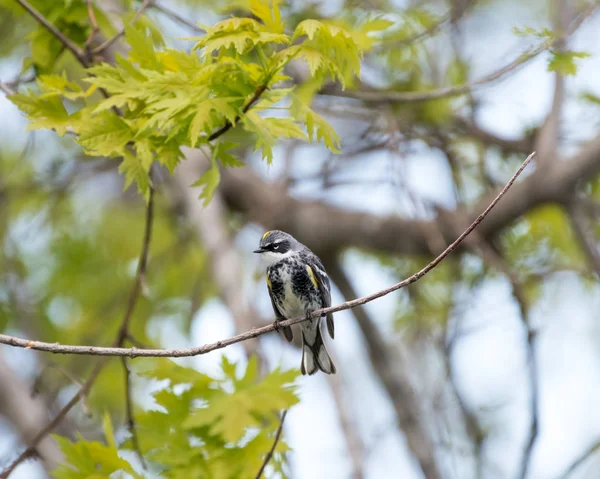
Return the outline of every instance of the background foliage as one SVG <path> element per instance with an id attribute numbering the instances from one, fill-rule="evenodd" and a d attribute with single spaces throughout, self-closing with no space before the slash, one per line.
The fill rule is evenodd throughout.
<path id="1" fill-rule="evenodd" d="M 589 1 L 532 2 L 524 6 L 512 1 L 392 2 L 180 1 L 29 1 L 40 19 L 14 0 L 0 0 L 0 80 L 4 92 L 0 138 L 0 330 L 7 334 L 69 344 L 109 345 L 118 337 L 133 286 L 144 235 L 146 211 L 153 190 L 154 215 L 148 265 L 123 343 L 129 346 L 174 347 L 207 343 L 273 320 L 261 273 L 248 256 L 264 229 L 287 229 L 321 256 L 335 286 L 334 303 L 378 290 L 417 271 L 459 234 L 531 151 L 538 150 L 537 165 L 459 252 L 413 286 L 367 308 L 338 314 L 338 336 L 333 346 L 340 375 L 298 379 L 299 350 L 268 336 L 226 350 L 225 356 L 183 360 L 109 360 L 86 396 L 52 435 L 63 455 L 60 459 L 38 448 L 42 461 L 27 461 L 13 475 L 67 478 L 133 477 L 216 478 L 255 477 L 274 441 L 282 411 L 291 408 L 287 427 L 264 474 L 269 477 L 408 477 L 557 477 L 574 467 L 573 477 L 595 477 L 594 451 L 600 424 L 589 417 L 597 369 L 598 228 L 599 200 L 598 89 L 594 84 L 596 5 Z M 32 429 L 41 428 L 92 374 L 97 357 L 49 356 L 5 349 L 0 367 L 33 392 L 41 418 Z M 25 428 L 0 394 L 0 414 L 8 420 L 0 466 L 9 466 L 31 438 L 31 424 Z M 551 452 L 557 438 L 574 438 L 559 459 Z M 29 412 L 17 386 L 6 391 Z M 554 401 L 572 404 L 573 413 L 558 413 Z"/>

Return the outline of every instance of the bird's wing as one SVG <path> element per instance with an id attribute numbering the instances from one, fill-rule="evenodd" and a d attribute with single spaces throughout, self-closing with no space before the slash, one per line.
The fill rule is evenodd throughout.
<path id="1" fill-rule="evenodd" d="M 309 275 L 311 276 L 311 280 L 314 278 L 322 296 L 323 300 L 323 307 L 327 307 L 331 306 L 331 291 L 329 278 L 319 258 L 315 256 L 308 261 L 308 266 L 310 269 Z M 333 313 L 327 313 L 326 318 L 327 329 L 331 338 L 334 339 L 334 328 Z"/>
<path id="2" fill-rule="evenodd" d="M 271 288 L 271 283 L 267 274 L 266 280 L 268 288 L 269 294 L 274 312 L 276 317 L 276 320 L 281 321 L 286 319 L 282 314 L 278 308 L 274 300 Z M 282 328 L 284 336 L 289 343 L 292 343 L 293 339 L 293 332 L 290 326 Z"/>

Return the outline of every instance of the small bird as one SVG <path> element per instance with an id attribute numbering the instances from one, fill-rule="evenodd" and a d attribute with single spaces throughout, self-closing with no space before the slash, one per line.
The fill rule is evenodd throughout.
<path id="1" fill-rule="evenodd" d="M 278 230 L 265 232 L 260 241 L 259 248 L 253 252 L 259 254 L 266 265 L 266 281 L 276 319 L 276 327 L 278 321 L 307 315 L 314 311 L 331 305 L 330 281 L 319 257 L 289 234 Z M 313 375 L 318 369 L 328 374 L 334 374 L 336 369 L 326 349 L 321 332 L 321 318 L 314 318 L 300 323 L 302 339 L 302 352 L 301 371 L 303 375 Z M 333 340 L 334 330 L 333 314 L 329 312 L 326 316 L 327 331 Z M 281 329 L 288 342 L 293 342 L 293 330 L 289 326 Z"/>

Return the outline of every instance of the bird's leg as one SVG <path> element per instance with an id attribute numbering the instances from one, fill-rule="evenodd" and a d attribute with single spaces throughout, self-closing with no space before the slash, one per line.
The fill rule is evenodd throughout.
<path id="1" fill-rule="evenodd" d="M 276 332 L 280 332 L 282 328 L 281 327 L 279 324 L 279 320 L 277 319 L 275 319 L 274 323 L 273 321 L 273 326 Z"/>

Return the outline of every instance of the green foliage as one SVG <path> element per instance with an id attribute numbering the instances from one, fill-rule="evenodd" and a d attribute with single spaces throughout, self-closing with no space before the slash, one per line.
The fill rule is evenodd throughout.
<path id="1" fill-rule="evenodd" d="M 65 463 L 59 466 L 52 474 L 56 479 L 97 479 L 106 478 L 116 472 L 125 472 L 135 479 L 143 479 L 141 475 L 137 474 L 130 464 L 125 460 L 119 457 L 117 445 L 114 437 L 113 428 L 109 415 L 104 416 L 103 427 L 106 444 L 95 441 L 87 441 L 79 435 L 76 442 L 72 442 L 62 436 L 54 435 L 65 457 Z"/>
<path id="2" fill-rule="evenodd" d="M 571 51 L 560 51 L 550 50 L 551 56 L 548 63 L 548 71 L 554 71 L 563 75 L 575 75 L 577 71 L 576 59 L 585 59 L 591 55 L 585 52 Z"/>
<path id="3" fill-rule="evenodd" d="M 338 152 L 339 139 L 327 121 L 310 109 L 307 99 L 294 95 L 294 88 L 279 88 L 279 84 L 288 78 L 280 72 L 293 57 L 306 61 L 314 79 L 319 85 L 330 79 L 339 81 L 343 86 L 350 84 L 360 71 L 361 48 L 369 48 L 372 43 L 369 33 L 389 27 L 389 21 L 370 20 L 352 31 L 315 20 L 306 20 L 298 24 L 291 35 L 287 35 L 278 0 L 270 2 L 251 0 L 247 6 L 258 19 L 231 17 L 206 28 L 206 34 L 197 39 L 191 53 L 165 48 L 158 32 L 146 27 L 147 23 L 125 26 L 125 38 L 131 48 L 127 58 L 117 55 L 116 65 L 102 64 L 86 69 L 88 77 L 81 80 L 90 86 L 83 89 L 79 82 L 69 81 L 64 73 L 44 76 L 38 79 L 38 91 L 16 95 L 11 99 L 30 119 L 29 129 L 54 129 L 61 135 L 71 131 L 87 155 L 122 158 L 120 170 L 126 177 L 125 187 L 134 182 L 141 193 L 147 196 L 149 189 L 148 173 L 154 161 L 172 170 L 181 159 L 180 146 L 196 147 L 209 145 L 217 131 L 239 126 L 254 138 L 254 146 L 270 164 L 273 158 L 273 148 L 280 139 L 291 138 L 306 141 L 323 141 L 328 148 Z M 204 186 L 201 197 L 207 203 L 219 181 L 219 167 L 238 166 L 226 149 L 214 145 L 210 168 L 197 183 Z M 270 117 L 263 113 L 277 104 L 288 113 L 284 116 Z"/>
<path id="4" fill-rule="evenodd" d="M 174 478 L 204 477 L 214 479 L 229 479 L 254 476 L 272 445 L 279 422 L 280 411 L 291 407 L 298 402 L 294 382 L 298 374 L 295 370 L 285 371 L 275 370 L 259 378 L 257 358 L 251 358 L 244 372 L 238 375 L 236 365 L 223 357 L 221 365 L 222 377 L 211 377 L 194 369 L 180 366 L 169 360 L 150 361 L 149 368 L 140 374 L 149 379 L 169 382 L 166 386 L 153 394 L 156 406 L 151 410 L 136 414 L 140 446 L 145 456 L 150 461 L 149 468 L 157 477 Z M 133 447 L 129 440 L 117 445 L 109 416 L 105 415 L 103 423 L 106 445 L 96 441 L 88 441 L 79 435 L 74 443 L 60 436 L 55 436 L 67 460 L 52 475 L 58 479 L 101 478 L 119 471 L 128 473 L 131 477 L 141 478 L 130 463 L 119 456 L 119 452 Z M 281 472 L 287 446 L 282 438 L 278 444 L 270 464 Z"/>

